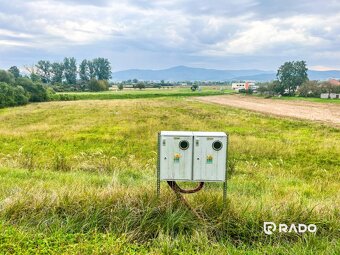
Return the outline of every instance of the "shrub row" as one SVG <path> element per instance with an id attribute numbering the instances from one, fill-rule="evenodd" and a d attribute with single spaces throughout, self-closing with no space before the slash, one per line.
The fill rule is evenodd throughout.
<path id="1" fill-rule="evenodd" d="M 30 102 L 41 102 L 49 100 L 49 94 L 53 93 L 53 91 L 48 89 L 48 88 L 41 84 L 32 82 L 29 78 L 20 77 L 15 79 L 12 73 L 0 69 L 0 108 L 12 106 L 24 105 Z"/>

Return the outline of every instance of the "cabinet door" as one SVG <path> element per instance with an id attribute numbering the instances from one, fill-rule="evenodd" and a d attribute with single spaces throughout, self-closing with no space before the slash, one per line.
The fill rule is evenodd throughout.
<path id="1" fill-rule="evenodd" d="M 194 147 L 193 180 L 196 181 L 225 181 L 226 163 L 227 141 L 226 137 L 208 137 L 201 136 L 197 137 L 194 137 Z"/>
<path id="2" fill-rule="evenodd" d="M 193 150 L 193 136 L 161 136 L 160 147 L 160 180 L 192 180 L 192 166 L 193 158 L 192 160 Z"/>

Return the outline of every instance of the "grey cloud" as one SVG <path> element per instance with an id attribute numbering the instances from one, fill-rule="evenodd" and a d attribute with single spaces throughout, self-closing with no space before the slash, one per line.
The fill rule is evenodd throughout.
<path id="1" fill-rule="evenodd" d="M 257 5 L 253 7 L 259 18 L 264 17 L 278 17 L 276 16 L 284 17 L 293 15 L 308 14 L 318 14 L 331 15 L 336 13 L 336 11 L 339 12 L 340 6 L 340 2 L 336 0 L 331 0 L 327 1 L 321 0 L 312 0 L 314 1 L 306 0 L 287 0 L 283 1 L 279 0 L 262 0 L 257 2 Z"/>
<path id="2" fill-rule="evenodd" d="M 61 3 L 60 2 L 67 4 L 80 5 L 101 6 L 107 6 L 111 4 L 109 3 L 113 1 L 108 0 L 95 0 L 97 1 L 89 0 L 53 0 L 53 1 Z"/>
<path id="3" fill-rule="evenodd" d="M 283 60 L 292 58 L 309 60 L 311 65 L 326 65 L 340 68 L 336 55 L 328 52 L 339 52 L 340 38 L 340 22 L 339 17 L 340 5 L 338 1 L 304 1 L 235 0 L 229 1 L 217 0 L 213 1 L 191 0 L 165 0 L 153 1 L 139 0 L 117 1 L 64 0 L 28 1 L 13 0 L 9 2 L 0 0 L 0 68 L 15 64 L 20 65 L 30 63 L 43 58 L 53 60 L 72 55 L 80 59 L 100 55 L 110 58 L 117 69 L 137 67 L 166 67 L 172 65 L 199 65 L 203 67 L 232 68 L 254 68 L 275 69 Z"/>

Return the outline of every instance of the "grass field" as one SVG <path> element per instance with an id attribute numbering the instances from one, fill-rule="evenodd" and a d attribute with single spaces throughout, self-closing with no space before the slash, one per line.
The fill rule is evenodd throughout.
<path id="1" fill-rule="evenodd" d="M 197 102 L 183 97 L 162 97 L 164 98 L 121 100 L 91 100 L 42 103 L 0 110 L 0 254 L 20 253 L 25 254 L 136 254 L 335 254 L 340 253 L 340 177 L 339 168 L 340 148 L 339 129 L 303 121 L 276 118 L 229 107 Z M 210 184 L 197 194 L 187 196 L 188 202 L 204 217 L 203 221 L 196 219 L 194 215 L 177 201 L 166 185 L 162 184 L 160 201 L 156 197 L 155 177 L 157 133 L 161 130 L 181 130 L 224 131 L 230 134 L 230 145 L 227 206 L 223 212 L 221 184 Z M 301 235 L 289 233 L 265 235 L 262 228 L 264 221 L 289 224 L 293 223 L 316 224 L 318 229 L 315 235 L 310 233 Z"/>
<path id="2" fill-rule="evenodd" d="M 52 99 L 57 101 L 60 100 L 96 100 L 119 99 L 132 99 L 147 98 L 170 97 L 182 97 L 201 96 L 220 95 L 224 94 L 235 93 L 236 92 L 230 89 L 226 89 L 220 90 L 221 87 L 215 86 L 204 86 L 201 91 L 197 91 L 193 92 L 189 87 L 171 87 L 159 89 L 155 88 L 149 88 L 141 90 L 128 88 L 121 91 L 111 90 L 113 91 L 95 92 L 62 92 L 52 95 Z"/>

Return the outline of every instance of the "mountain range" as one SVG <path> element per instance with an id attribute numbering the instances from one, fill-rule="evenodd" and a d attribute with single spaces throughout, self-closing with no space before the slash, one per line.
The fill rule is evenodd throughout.
<path id="1" fill-rule="evenodd" d="M 266 71 L 254 69 L 238 70 L 224 70 L 200 68 L 196 68 L 184 66 L 177 66 L 160 70 L 140 69 L 131 69 L 114 72 L 112 74 L 112 80 L 117 81 L 136 79 L 146 81 L 158 81 L 162 80 L 169 81 L 239 81 L 243 80 L 264 81 L 268 81 L 276 79 L 276 71 Z M 340 71 L 336 70 L 322 71 L 308 70 L 308 76 L 310 80 L 325 80 L 331 78 L 340 78 Z"/>

